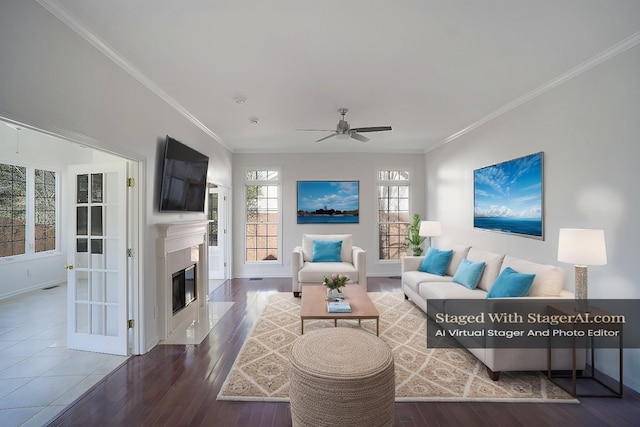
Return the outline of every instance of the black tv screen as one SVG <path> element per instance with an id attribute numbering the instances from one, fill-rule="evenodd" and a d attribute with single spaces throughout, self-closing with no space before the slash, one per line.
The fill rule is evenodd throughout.
<path id="1" fill-rule="evenodd" d="M 178 211 L 197 212 L 204 212 L 207 181 L 208 157 L 172 138 L 167 135 L 164 155 L 159 212 L 174 212 Z"/>

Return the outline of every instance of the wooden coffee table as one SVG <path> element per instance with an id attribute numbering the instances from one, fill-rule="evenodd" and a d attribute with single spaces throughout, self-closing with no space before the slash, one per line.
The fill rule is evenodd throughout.
<path id="1" fill-rule="evenodd" d="M 367 294 L 362 285 L 348 285 L 342 288 L 344 296 L 344 300 L 350 304 L 352 311 L 349 313 L 329 313 L 327 309 L 326 292 L 325 286 L 315 285 L 302 286 L 301 301 L 301 309 L 300 313 L 301 321 L 301 334 L 304 334 L 304 321 L 308 319 L 333 319 L 336 327 L 338 319 L 357 319 L 360 323 L 362 319 L 376 319 L 376 335 L 379 335 L 379 313 Z"/>

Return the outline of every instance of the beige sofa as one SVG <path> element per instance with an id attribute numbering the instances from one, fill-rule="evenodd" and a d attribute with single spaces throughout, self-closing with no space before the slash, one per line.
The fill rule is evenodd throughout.
<path id="1" fill-rule="evenodd" d="M 348 276 L 350 284 L 358 284 L 367 289 L 366 266 L 366 251 L 359 247 L 353 245 L 351 234 L 302 234 L 302 245 L 294 248 L 292 256 L 292 288 L 294 296 L 299 297 L 303 285 L 322 284 L 324 277 L 333 274 L 343 274 Z M 340 262 L 313 262 L 313 240 L 333 241 L 342 240 Z"/>
<path id="2" fill-rule="evenodd" d="M 485 299 L 489 290 L 502 270 L 509 266 L 518 272 L 536 275 L 528 295 L 517 300 L 536 298 L 557 299 L 574 298 L 574 294 L 564 290 L 565 272 L 557 266 L 539 264 L 511 256 L 485 251 L 475 247 L 463 246 L 456 246 L 444 277 L 418 270 L 425 256 L 407 256 L 402 259 L 402 288 L 406 298 L 413 302 L 431 317 L 443 309 L 443 301 L 454 299 Z M 491 378 L 497 381 L 501 371 L 531 371 L 548 370 L 547 350 L 542 348 L 468 348 L 468 350 L 484 363 Z M 452 281 L 454 275 L 461 261 L 465 258 L 473 262 L 485 262 L 485 267 L 477 287 L 473 290 Z M 568 349 L 554 350 L 553 370 L 567 370 L 572 368 L 571 351 Z M 577 363 L 578 369 L 584 368 L 584 352 L 578 352 Z M 508 302 L 511 298 L 500 298 L 491 301 L 502 304 Z M 430 301 L 440 303 L 440 307 L 429 303 Z"/>

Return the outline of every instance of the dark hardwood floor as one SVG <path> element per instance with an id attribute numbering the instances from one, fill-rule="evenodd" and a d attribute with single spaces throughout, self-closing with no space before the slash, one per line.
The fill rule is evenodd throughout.
<path id="1" fill-rule="evenodd" d="M 212 293 L 211 298 L 217 301 L 235 301 L 234 306 L 223 316 L 201 345 L 158 345 L 147 354 L 133 357 L 71 405 L 48 425 L 55 426 L 251 426 L 290 426 L 291 422 L 289 403 L 216 401 L 216 396 L 242 345 L 264 305 L 267 291 L 291 291 L 290 278 L 257 280 L 237 279 L 229 281 Z M 581 404 L 479 403 L 457 403 L 441 402 L 419 403 L 396 403 L 396 426 L 593 426 L 640 426 L 640 395 L 626 388 L 624 398 L 580 398 Z M 370 278 L 369 291 L 389 291 L 398 289 L 400 280 L 392 278 Z"/>

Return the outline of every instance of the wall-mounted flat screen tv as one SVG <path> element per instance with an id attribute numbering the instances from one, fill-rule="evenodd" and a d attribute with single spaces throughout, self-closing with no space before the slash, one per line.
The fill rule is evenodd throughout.
<path id="1" fill-rule="evenodd" d="M 160 212 L 174 212 L 178 211 L 189 212 L 204 212 L 207 181 L 208 157 L 172 138 L 167 135 L 164 155 L 159 208 Z"/>

